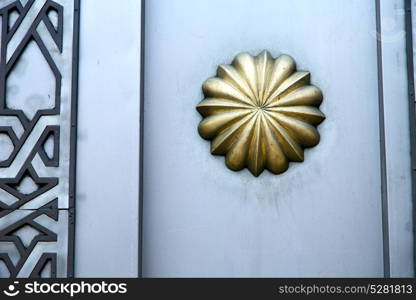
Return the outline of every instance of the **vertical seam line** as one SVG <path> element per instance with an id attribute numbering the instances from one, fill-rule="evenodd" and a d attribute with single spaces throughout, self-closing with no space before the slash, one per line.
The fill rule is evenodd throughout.
<path id="1" fill-rule="evenodd" d="M 412 33 L 413 35 L 412 22 L 412 0 L 405 0 L 405 22 L 406 44 L 407 77 L 408 83 L 408 94 L 409 116 L 409 123 L 411 164 L 411 173 L 412 195 L 412 205 L 413 233 L 414 241 L 416 236 L 416 173 L 415 175 L 416 167 L 416 130 L 415 132 L 416 120 L 414 87 L 414 71 L 413 48 L 413 40 Z M 416 250 L 414 245 L 413 255 L 414 262 L 413 263 L 414 274 L 416 274 Z"/>
<path id="2" fill-rule="evenodd" d="M 375 0 L 376 14 L 377 57 L 378 83 L 378 96 L 379 118 L 379 127 L 380 149 L 380 162 L 381 184 L 381 198 L 382 220 L 383 251 L 383 269 L 385 278 L 390 278 L 390 258 L 389 235 L 389 225 L 388 202 L 387 177 L 386 160 L 386 149 L 385 126 L 384 94 L 383 79 L 382 49 L 381 15 L 380 0 Z"/>
<path id="3" fill-rule="evenodd" d="M 144 134 L 144 76 L 145 66 L 144 62 L 145 58 L 145 0 L 141 0 L 141 9 L 140 48 L 140 114 L 139 118 L 140 118 L 139 148 L 139 215 L 138 213 L 139 221 L 138 240 L 139 244 L 138 271 L 138 276 L 139 278 L 143 277 L 143 164 Z"/>

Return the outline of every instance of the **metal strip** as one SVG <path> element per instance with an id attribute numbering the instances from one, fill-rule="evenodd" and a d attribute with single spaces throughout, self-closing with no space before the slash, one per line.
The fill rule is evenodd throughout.
<path id="1" fill-rule="evenodd" d="M 144 128 L 144 88 L 145 90 L 144 82 L 145 70 L 144 66 L 145 62 L 145 0 L 141 0 L 141 27 L 140 34 L 141 32 L 140 67 L 140 134 L 139 132 L 140 138 L 139 139 L 140 145 L 139 149 L 140 153 L 139 162 L 139 235 L 138 240 L 139 244 L 138 246 L 139 252 L 138 265 L 138 277 L 143 277 L 143 211 L 143 170 Z"/>
<path id="2" fill-rule="evenodd" d="M 69 202 L 69 224 L 68 259 L 68 278 L 74 277 L 74 266 L 75 244 L 75 206 L 76 184 L 76 162 L 77 122 L 77 111 L 78 89 L 79 50 L 80 4 L 80 0 L 75 0 L 74 7 L 73 42 L 72 74 L 72 84 L 71 107 L 71 126 L 70 149 L 70 153 Z"/>
<path id="3" fill-rule="evenodd" d="M 413 57 L 414 53 L 413 48 L 413 43 L 412 16 L 412 0 L 405 0 L 405 21 L 406 43 L 407 74 L 408 82 L 408 95 L 409 115 L 411 162 L 412 201 L 413 207 L 413 232 L 414 238 L 416 241 L 416 173 L 416 130 L 415 93 L 414 70 L 414 64 Z M 413 255 L 414 257 L 414 271 L 416 275 L 416 245 L 414 245 Z"/>
<path id="4" fill-rule="evenodd" d="M 380 162 L 381 184 L 381 198 L 382 220 L 383 248 L 383 263 L 384 277 L 389 278 L 390 276 L 390 259 L 389 236 L 388 204 L 387 176 L 386 161 L 386 150 L 385 131 L 384 104 L 383 81 L 382 47 L 381 20 L 381 15 L 380 0 L 375 0 L 376 14 L 377 49 L 377 58 L 378 80 L 378 91 L 379 113 L 379 125 L 380 147 Z"/>

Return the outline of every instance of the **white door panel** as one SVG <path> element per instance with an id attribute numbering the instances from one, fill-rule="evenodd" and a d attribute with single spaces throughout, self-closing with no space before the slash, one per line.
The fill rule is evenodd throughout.
<path id="1" fill-rule="evenodd" d="M 374 1 L 302 1 L 251 1 L 247 0 L 173 1 L 146 1 L 144 143 L 143 275 L 148 276 L 383 276 L 383 257 L 380 173 L 377 62 L 375 11 Z M 198 136 L 197 127 L 201 118 L 194 108 L 202 98 L 201 85 L 208 78 L 214 76 L 218 65 L 230 63 L 236 54 L 246 51 L 256 56 L 264 48 L 276 56 L 282 53 L 291 55 L 296 61 L 299 69 L 311 71 L 313 83 L 322 89 L 325 98 L 321 107 L 327 118 L 319 127 L 321 141 L 319 145 L 305 152 L 305 163 L 293 163 L 285 174 L 274 175 L 266 171 L 257 178 L 247 171 L 233 172 L 226 168 L 223 157 L 212 156 L 209 151 L 210 144 Z"/>

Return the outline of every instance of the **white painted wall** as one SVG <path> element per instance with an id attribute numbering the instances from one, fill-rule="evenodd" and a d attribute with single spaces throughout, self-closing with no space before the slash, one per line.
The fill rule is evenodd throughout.
<path id="1" fill-rule="evenodd" d="M 140 1 L 134 0 L 115 1 L 111 0 L 89 0 L 81 2 L 80 55 L 78 115 L 78 134 L 76 240 L 75 267 L 77 277 L 136 277 L 138 270 L 138 199 L 139 181 L 138 177 L 139 159 L 140 41 Z"/>
<path id="2" fill-rule="evenodd" d="M 245 0 L 175 1 L 160 0 L 146 2 L 144 181 L 144 250 L 143 264 L 144 276 L 383 276 L 377 76 L 374 1 L 308 0 L 288 1 Z M 321 109 L 328 117 L 319 128 L 321 143 L 305 153 L 305 163 L 291 165 L 286 173 L 276 176 L 266 172 L 257 179 L 246 170 L 236 174 L 225 167 L 223 157 L 213 157 L 209 151 L 209 143 L 198 136 L 197 129 L 200 118 L 194 107 L 202 98 L 201 83 L 215 74 L 217 65 L 227 63 L 239 52 L 246 51 L 256 54 L 267 48 L 275 55 L 286 53 L 295 58 L 300 69 L 311 71 L 312 82 L 321 88 L 325 98 Z"/>

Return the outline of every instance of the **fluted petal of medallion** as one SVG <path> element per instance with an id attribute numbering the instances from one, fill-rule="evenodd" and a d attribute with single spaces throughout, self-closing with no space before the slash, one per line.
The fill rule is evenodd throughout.
<path id="1" fill-rule="evenodd" d="M 321 123 L 325 118 L 319 107 L 323 99 L 320 89 L 310 84 L 310 72 L 297 71 L 295 62 L 289 55 L 282 55 L 275 59 L 266 50 L 255 57 L 247 53 L 243 53 L 236 56 L 231 65 L 219 65 L 217 72 L 217 76 L 209 79 L 203 84 L 203 91 L 205 98 L 197 106 L 197 110 L 203 117 L 198 128 L 200 135 L 205 139 L 211 140 L 211 153 L 217 155 L 224 155 L 227 167 L 232 170 L 237 171 L 247 167 L 254 176 L 259 176 L 266 168 L 275 175 L 287 171 L 290 161 L 300 162 L 304 160 L 303 148 L 316 146 L 319 142 L 320 136 L 315 126 Z"/>

